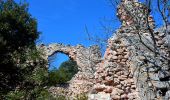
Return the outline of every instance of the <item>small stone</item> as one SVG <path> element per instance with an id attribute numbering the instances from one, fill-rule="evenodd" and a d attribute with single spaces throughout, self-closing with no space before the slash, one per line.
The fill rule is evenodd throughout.
<path id="1" fill-rule="evenodd" d="M 112 87 L 108 87 L 103 91 L 106 93 L 112 93 L 112 89 L 113 91 Z"/>
<path id="2" fill-rule="evenodd" d="M 122 88 L 122 85 L 120 84 L 116 86 L 119 90 L 120 89 Z"/>
<path id="3" fill-rule="evenodd" d="M 125 51 L 123 49 L 117 49 L 118 54 L 121 54 Z"/>
<path id="4" fill-rule="evenodd" d="M 143 60 L 147 59 L 143 56 L 139 56 L 139 58 L 138 56 L 139 60 Z"/>
<path id="5" fill-rule="evenodd" d="M 118 94 L 123 94 L 125 92 L 123 90 L 119 89 L 117 89 Z"/>
<path id="6" fill-rule="evenodd" d="M 116 54 L 117 56 L 117 52 L 115 51 L 111 51 L 110 53 L 115 56 Z"/>
<path id="7" fill-rule="evenodd" d="M 120 83 L 119 79 L 118 78 L 114 78 L 114 84 L 116 85 Z"/>
<path id="8" fill-rule="evenodd" d="M 164 43 L 164 41 L 162 40 L 160 40 L 156 43 L 159 45 L 163 45 Z"/>
<path id="9" fill-rule="evenodd" d="M 120 64 L 125 65 L 127 63 L 125 62 L 120 62 Z"/>
<path id="10" fill-rule="evenodd" d="M 119 55 L 118 58 L 120 60 L 122 60 L 124 57 L 121 55 Z"/>
<path id="11" fill-rule="evenodd" d="M 123 62 L 126 62 L 128 60 L 124 58 L 120 60 Z"/>
<path id="12" fill-rule="evenodd" d="M 124 59 L 128 59 L 129 57 L 129 55 L 125 55 L 124 58 Z"/>
<path id="13" fill-rule="evenodd" d="M 127 76 L 125 75 L 121 75 L 121 77 L 127 79 Z"/>
<path id="14" fill-rule="evenodd" d="M 122 61 L 118 60 L 115 62 L 119 63 Z"/>
<path id="15" fill-rule="evenodd" d="M 99 92 L 100 92 L 106 89 L 106 87 L 107 86 L 98 84 L 94 86 L 95 90 Z"/>
<path id="16" fill-rule="evenodd" d="M 134 89 L 137 87 L 134 85 L 132 85 L 131 88 Z"/>
<path id="17" fill-rule="evenodd" d="M 137 96 L 135 94 L 131 93 L 129 94 L 128 95 L 129 100 L 135 100 L 133 99 Z"/>
<path id="18" fill-rule="evenodd" d="M 121 99 L 128 99 L 128 95 L 127 94 L 123 94 L 122 96 L 121 94 Z"/>
<path id="19" fill-rule="evenodd" d="M 119 95 L 114 95 L 112 96 L 113 100 L 120 100 L 121 99 Z"/>
<path id="20" fill-rule="evenodd" d="M 162 32 L 158 34 L 158 35 L 162 37 L 166 34 Z"/>

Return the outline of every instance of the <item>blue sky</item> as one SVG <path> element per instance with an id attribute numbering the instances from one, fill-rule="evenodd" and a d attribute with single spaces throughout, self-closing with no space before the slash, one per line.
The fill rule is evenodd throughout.
<path id="1" fill-rule="evenodd" d="M 95 44 L 87 40 L 87 35 L 85 29 L 86 25 L 88 29 L 91 34 L 94 34 L 103 35 L 104 31 L 104 30 L 101 25 L 101 23 L 105 25 L 105 26 L 109 26 L 114 29 L 117 29 L 120 25 L 119 21 L 116 18 L 116 13 L 115 8 L 114 10 L 112 6 L 110 6 L 109 0 L 47 0 L 14 0 L 18 2 L 21 1 L 25 1 L 29 3 L 29 11 L 32 15 L 32 16 L 36 18 L 38 23 L 38 30 L 42 32 L 41 36 L 38 42 L 41 43 L 41 42 L 46 44 L 53 43 L 61 43 L 74 45 L 79 44 L 83 44 L 84 46 L 88 46 L 93 44 Z M 155 20 L 158 21 L 160 17 L 155 17 Z M 139 0 L 142 1 L 144 0 Z"/>
<path id="2" fill-rule="evenodd" d="M 88 47 L 91 43 L 86 40 L 87 36 L 85 32 L 85 25 L 87 26 L 89 31 L 92 33 L 97 33 L 101 32 L 101 27 L 100 22 L 104 20 L 104 18 L 111 19 L 115 14 L 115 13 L 109 5 L 109 2 L 106 0 L 47 0 L 49 1 L 43 0 L 26 0 L 29 4 L 29 11 L 32 15 L 32 16 L 36 18 L 38 22 L 38 28 L 42 33 L 41 37 L 40 38 L 40 42 L 47 43 L 55 43 L 53 42 L 68 44 L 74 45 L 78 44 L 82 44 Z"/>
<path id="3" fill-rule="evenodd" d="M 104 37 L 105 31 L 102 26 L 101 23 L 105 26 L 110 27 L 114 30 L 115 30 L 120 27 L 120 23 L 118 19 L 116 19 L 116 10 L 110 5 L 109 0 L 47 0 L 25 0 L 25 1 L 29 3 L 29 11 L 32 15 L 32 16 L 36 18 L 38 23 L 38 30 L 42 32 L 42 33 L 39 40 L 38 39 L 38 43 L 43 43 L 47 44 L 52 43 L 60 43 L 73 45 L 81 44 L 87 47 L 87 46 L 94 45 L 95 43 L 88 41 L 87 38 L 88 38 L 85 30 L 85 26 L 87 26 L 88 30 L 91 35 L 99 35 L 100 37 Z M 68 59 L 68 57 L 62 54 L 58 54 L 55 61 L 51 64 L 54 66 L 59 66 L 61 62 L 62 62 Z M 160 15 L 158 18 L 158 15 L 154 13 L 151 14 L 157 17 L 154 17 L 154 18 L 157 24 L 161 23 L 160 19 Z M 18 2 L 23 0 L 14 0 Z M 144 0 L 139 0 L 142 1 Z M 155 3 L 153 6 L 154 7 Z"/>
<path id="4" fill-rule="evenodd" d="M 102 36 L 104 31 L 104 30 L 101 25 L 101 23 L 107 26 L 109 26 L 115 29 L 119 27 L 119 21 L 115 21 L 112 24 L 110 20 L 115 20 L 115 19 L 116 12 L 113 10 L 108 1 L 110 0 L 47 0 L 24 0 L 29 3 L 29 11 L 32 15 L 32 16 L 36 18 L 38 23 L 38 30 L 42 32 L 40 39 L 38 41 L 39 43 L 43 43 L 47 44 L 52 43 L 58 43 L 69 44 L 74 45 L 81 44 L 87 47 L 88 46 L 95 44 L 95 43 L 88 41 L 87 38 L 88 38 L 85 30 L 85 26 L 87 26 L 89 33 L 94 34 L 96 34 Z M 58 54 L 57 58 L 56 56 L 56 61 L 53 62 L 52 65 L 59 66 L 61 62 L 62 62 L 68 59 L 67 57 L 62 55 L 63 54 Z M 21 0 L 15 0 L 18 2 Z"/>

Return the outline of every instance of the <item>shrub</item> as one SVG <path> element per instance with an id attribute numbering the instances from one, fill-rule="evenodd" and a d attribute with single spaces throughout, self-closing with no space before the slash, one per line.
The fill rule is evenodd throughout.
<path id="1" fill-rule="evenodd" d="M 81 94 L 77 95 L 75 100 L 88 100 L 88 96 L 85 94 Z"/>
<path id="2" fill-rule="evenodd" d="M 57 84 L 62 84 L 67 83 L 70 79 L 71 81 L 71 79 L 78 71 L 78 67 L 75 61 L 69 60 L 65 62 L 64 62 L 60 65 L 59 69 L 54 69 L 50 71 L 49 72 L 49 82 L 48 83 L 51 87 L 52 85 L 55 86 Z"/>
<path id="3" fill-rule="evenodd" d="M 18 4 L 13 1 L 15 0 L 0 0 L 0 78 L 0 99 L 5 100 L 3 99 L 16 100 L 21 100 L 26 99 L 31 100 L 31 99 L 35 100 L 39 98 L 46 98 L 51 97 L 48 92 L 48 91 L 42 88 L 46 86 L 48 74 L 48 71 L 46 67 L 47 62 L 42 58 L 41 57 L 41 52 L 39 52 L 36 48 L 36 40 L 39 36 L 40 32 L 38 32 L 37 27 L 37 23 L 35 19 L 28 13 L 28 8 L 26 3 Z"/>

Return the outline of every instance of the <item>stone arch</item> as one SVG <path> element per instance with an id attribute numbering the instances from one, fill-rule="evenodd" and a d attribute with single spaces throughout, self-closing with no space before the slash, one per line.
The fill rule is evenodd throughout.
<path id="1" fill-rule="evenodd" d="M 70 59 L 74 59 L 70 57 L 68 53 L 64 53 L 63 51 L 55 51 L 54 53 L 48 56 L 49 57 L 50 57 L 54 55 L 59 53 L 67 55 L 69 58 Z"/>
<path id="2" fill-rule="evenodd" d="M 91 46 L 87 48 L 81 45 L 74 46 L 59 44 L 54 44 L 46 45 L 42 44 L 37 47 L 40 51 L 41 49 L 44 55 L 42 55 L 44 58 L 45 59 L 48 61 L 48 57 L 53 55 L 58 52 L 64 53 L 65 54 L 69 56 L 69 58 L 73 59 L 77 63 L 78 67 L 78 73 L 71 79 L 69 83 L 69 87 L 67 88 L 69 91 L 69 93 L 68 94 L 72 96 L 70 97 L 73 97 L 79 94 L 84 93 L 88 93 L 91 89 L 94 83 L 94 73 L 96 70 L 96 66 L 101 60 L 101 54 L 100 50 L 98 46 Z M 56 91 L 58 90 L 57 88 Z"/>
<path id="3" fill-rule="evenodd" d="M 58 44 L 54 44 L 46 45 L 42 44 L 37 47 L 41 50 L 42 50 L 43 54 L 43 58 L 48 61 L 48 58 L 58 53 L 61 53 L 67 55 L 71 60 L 76 61 L 76 50 L 74 49 L 75 48 L 69 45 Z"/>
<path id="4" fill-rule="evenodd" d="M 66 45 L 58 43 L 59 44 L 52 44 L 46 45 L 42 44 L 37 47 L 41 50 L 42 50 L 43 54 L 43 58 L 47 60 L 48 62 L 48 57 L 49 57 L 57 53 L 58 52 L 60 52 L 64 54 L 68 55 L 68 57 L 74 61 L 76 61 L 78 66 L 79 66 L 79 71 L 84 72 L 91 71 L 95 69 L 96 68 L 92 68 L 97 64 L 95 63 L 98 63 L 101 57 L 101 55 L 100 50 L 98 46 L 91 46 L 88 48 L 83 47 L 85 46 L 80 45 L 74 46 Z"/>
<path id="5" fill-rule="evenodd" d="M 54 54 L 59 52 L 65 54 L 69 56 L 69 58 L 75 60 L 76 56 L 76 50 L 74 49 L 75 48 L 69 45 L 57 44 L 51 44 L 47 46 L 48 53 L 48 57 L 54 55 Z"/>

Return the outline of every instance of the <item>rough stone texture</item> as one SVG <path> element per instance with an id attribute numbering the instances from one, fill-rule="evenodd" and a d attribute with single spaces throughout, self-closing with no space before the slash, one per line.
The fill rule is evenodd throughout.
<path id="1" fill-rule="evenodd" d="M 77 74 L 69 81 L 69 86 L 67 87 L 59 87 L 51 90 L 55 90 L 53 93 L 57 93 L 55 91 L 68 90 L 68 92 L 63 92 L 66 93 L 68 95 L 73 97 L 80 94 L 87 93 L 90 91 L 94 83 L 94 73 L 96 70 L 96 63 L 100 62 L 101 57 L 100 50 L 98 46 L 92 46 L 88 48 L 83 47 L 82 45 L 72 46 L 60 44 L 54 44 L 46 45 L 42 44 L 37 47 L 41 50 L 42 50 L 44 55 L 43 54 L 44 59 L 48 60 L 48 58 L 58 52 L 64 53 L 64 54 L 68 55 L 70 59 L 72 59 L 77 62 L 78 67 L 79 66 L 78 70 L 79 70 Z"/>
<path id="2" fill-rule="evenodd" d="M 148 11 L 147 7 L 140 3 L 135 0 L 122 0 L 121 4 L 118 7 L 118 16 L 122 22 L 122 26 L 116 31 L 115 35 L 108 40 L 108 45 L 104 56 L 104 60 L 99 63 L 96 71 L 95 76 L 96 83 L 93 88 L 97 93 L 91 93 L 91 95 L 103 93 L 109 93 L 112 100 L 170 100 L 169 93 L 169 87 L 170 89 L 169 81 L 170 73 L 168 67 L 168 61 L 165 59 L 169 56 L 167 55 L 168 50 L 167 46 L 168 40 L 164 32 L 162 31 L 154 31 L 155 24 L 152 16 L 144 14 Z M 152 39 L 151 33 L 155 34 L 156 44 L 156 50 Z M 104 100 L 99 97 L 90 100 Z M 154 51 L 157 52 L 156 56 Z M 148 21 L 144 20 L 148 18 Z M 150 26 L 148 30 L 148 25 Z M 88 97 L 91 98 L 91 96 Z"/>
<path id="3" fill-rule="evenodd" d="M 55 86 L 50 87 L 48 91 L 55 97 L 59 97 L 68 95 L 69 93 L 68 86 L 70 85 L 66 84 L 64 85 L 57 86 L 53 87 Z M 67 98 L 67 97 L 66 96 L 66 98 Z"/>
<path id="4" fill-rule="evenodd" d="M 128 46 L 128 45 L 124 44 L 127 42 L 122 38 L 120 38 L 117 34 L 117 36 L 110 38 L 108 42 L 108 46 L 104 56 L 104 60 L 98 65 L 95 75 L 96 85 L 95 83 L 94 88 L 98 93 L 102 92 L 109 93 L 111 98 L 114 100 L 118 100 L 123 99 L 121 100 L 128 99 L 132 100 L 134 99 L 138 99 L 138 92 L 136 89 L 136 84 L 133 77 L 133 73 L 131 68 L 130 61 L 128 60 L 130 55 L 131 55 L 129 51 L 127 50 Z M 98 100 L 100 98 L 96 99 Z"/>
<path id="5" fill-rule="evenodd" d="M 100 99 L 101 100 L 112 100 L 109 93 L 101 92 L 98 94 L 92 94 L 88 96 L 88 100 L 99 100 L 99 99 L 95 99 L 97 98 L 101 98 Z"/>
<path id="6" fill-rule="evenodd" d="M 118 7 L 118 11 L 117 15 L 122 23 L 122 25 L 116 32 L 108 41 L 107 49 L 106 49 L 104 57 L 101 60 L 101 55 L 98 47 L 94 46 L 87 48 L 80 45 L 74 47 L 72 46 L 65 46 L 61 44 L 51 44 L 47 46 L 41 45 L 38 47 L 43 50 L 45 55 L 44 56 L 45 59 L 57 52 L 61 52 L 66 54 L 72 59 L 76 61 L 79 66 L 79 71 L 72 79 L 66 91 L 68 91 L 68 95 L 73 97 L 78 94 L 84 93 L 88 93 L 89 100 L 170 100 L 170 75 L 167 58 L 168 56 L 168 40 L 167 35 L 163 32 L 164 28 L 160 29 L 154 30 L 155 26 L 154 21 L 151 15 L 147 15 L 148 11 L 147 7 L 136 0 L 123 0 Z M 155 46 L 152 38 L 151 33 L 153 33 L 155 37 Z M 145 20 L 148 19 L 148 21 Z"/>
<path id="7" fill-rule="evenodd" d="M 88 48 L 85 48 L 85 47 L 81 45 L 74 46 L 59 44 L 54 44 L 56 43 L 48 45 L 47 46 L 43 44 L 39 45 L 38 48 L 43 51 L 43 58 L 47 60 L 48 60 L 49 57 L 57 53 L 58 52 L 68 55 L 70 59 L 71 59 L 77 62 L 77 64 L 79 67 L 79 71 L 84 72 L 84 71 L 87 72 L 93 72 L 95 71 L 95 67 L 92 66 L 95 66 L 97 62 L 98 63 L 101 58 L 101 55 L 100 50 L 98 46 L 92 46 Z"/>

